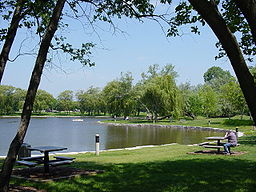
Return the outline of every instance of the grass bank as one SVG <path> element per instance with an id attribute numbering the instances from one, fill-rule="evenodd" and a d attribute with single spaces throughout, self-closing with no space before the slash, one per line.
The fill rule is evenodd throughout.
<path id="1" fill-rule="evenodd" d="M 16 179 L 12 179 L 11 183 L 17 185 L 32 186 L 42 190 L 46 190 L 52 192 L 58 191 L 67 192 L 82 192 L 86 191 L 91 192 L 195 192 L 214 192 L 218 191 L 233 192 L 254 192 L 256 188 L 256 133 L 252 128 L 251 124 L 246 124 L 247 120 L 234 119 L 229 122 L 224 119 L 211 119 L 211 126 L 220 128 L 231 129 L 239 126 L 239 130 L 247 133 L 247 135 L 239 138 L 240 146 L 232 149 L 234 151 L 246 152 L 244 154 L 236 156 L 212 155 L 207 154 L 201 155 L 194 155 L 187 153 L 202 150 L 200 146 L 173 145 L 131 150 L 112 151 L 102 152 L 99 157 L 91 153 L 72 155 L 77 158 L 74 163 L 70 166 L 88 170 L 102 170 L 105 172 L 92 176 L 83 176 L 70 179 L 65 179 L 53 182 L 44 183 L 40 183 Z M 192 126 L 205 126 L 209 127 L 208 119 L 198 119 L 198 121 L 193 121 L 183 120 L 179 123 L 175 122 L 157 122 L 160 123 L 189 125 Z M 135 120 L 123 121 L 126 123 L 142 123 L 141 121 Z M 1 159 L 0 164 L 3 164 Z"/>
<path id="2" fill-rule="evenodd" d="M 76 155 L 76 161 L 72 166 L 84 169 L 99 169 L 105 172 L 94 176 L 83 176 L 71 179 L 66 179 L 58 181 L 45 183 L 36 183 L 22 180 L 12 179 L 12 183 L 19 185 L 31 186 L 53 192 L 57 191 L 68 192 L 74 191 L 107 192 L 183 192 L 201 191 L 210 192 L 223 191 L 227 192 L 244 191 L 255 191 L 256 185 L 256 153 L 255 144 L 247 141 L 253 138 L 244 138 L 244 143 L 234 150 L 247 152 L 239 156 L 207 155 L 192 155 L 186 153 L 202 149 L 197 146 L 188 146 L 178 145 L 164 146 L 134 150 L 110 151 L 101 153 L 99 157 L 92 154 L 84 154 Z"/>

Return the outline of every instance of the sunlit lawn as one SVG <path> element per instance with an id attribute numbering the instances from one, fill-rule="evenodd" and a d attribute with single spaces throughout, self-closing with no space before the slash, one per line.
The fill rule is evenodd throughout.
<path id="1" fill-rule="evenodd" d="M 76 159 L 71 166 L 83 169 L 92 170 L 102 170 L 105 172 L 92 176 L 84 176 L 52 182 L 44 183 L 38 183 L 24 180 L 12 179 L 12 183 L 19 185 L 33 186 L 39 189 L 44 189 L 48 191 L 59 191 L 68 192 L 72 191 L 105 192 L 165 192 L 169 191 L 178 192 L 195 192 L 200 191 L 211 192 L 220 191 L 227 192 L 250 191 L 254 192 L 256 188 L 256 131 L 251 130 L 251 125 L 246 125 L 246 121 L 238 128 L 251 134 L 239 138 L 240 147 L 233 148 L 233 151 L 245 152 L 245 154 L 228 156 L 222 155 L 197 154 L 194 155 L 187 153 L 202 150 L 201 146 L 171 145 L 140 149 L 102 152 L 99 157 L 91 153 L 75 155 Z M 221 120 L 215 119 L 217 123 L 212 119 L 210 124 L 218 126 L 223 124 Z M 185 124 L 189 121 L 182 121 Z"/>
<path id="2" fill-rule="evenodd" d="M 12 180 L 12 183 L 32 186 L 49 191 L 80 191 L 101 192 L 105 191 L 114 192 L 137 192 L 144 191 L 142 192 L 187 191 L 223 191 L 227 192 L 242 191 L 255 191 L 256 185 L 256 153 L 255 144 L 243 143 L 240 147 L 233 150 L 238 151 L 243 151 L 247 153 L 239 156 L 209 155 L 197 155 L 188 154 L 186 153 L 202 149 L 197 146 L 186 146 L 178 145 L 164 146 L 134 150 L 127 150 L 107 152 L 102 152 L 99 157 L 92 154 L 84 154 L 76 155 L 76 162 L 71 166 L 93 170 L 102 170 L 105 172 L 94 176 L 83 176 L 71 179 L 66 179 L 59 181 L 44 183 L 35 183 L 22 180 Z"/>

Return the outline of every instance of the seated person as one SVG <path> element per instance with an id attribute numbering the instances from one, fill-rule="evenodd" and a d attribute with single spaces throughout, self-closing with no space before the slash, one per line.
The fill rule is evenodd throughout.
<path id="1" fill-rule="evenodd" d="M 226 154 L 230 154 L 230 147 L 235 147 L 237 144 L 237 139 L 236 134 L 232 131 L 228 131 L 227 133 L 226 131 L 225 139 L 228 139 L 228 142 L 224 144 L 224 149 Z"/>

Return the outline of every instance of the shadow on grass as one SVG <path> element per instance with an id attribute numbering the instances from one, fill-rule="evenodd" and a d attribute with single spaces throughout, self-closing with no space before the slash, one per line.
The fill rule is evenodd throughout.
<path id="1" fill-rule="evenodd" d="M 57 191 L 67 192 L 76 191 L 103 192 L 103 191 L 116 192 L 164 192 L 171 191 L 180 192 L 185 191 L 189 192 L 198 191 L 212 192 L 221 191 L 229 192 L 238 191 L 255 191 L 256 185 L 256 170 L 254 162 L 242 160 L 236 160 L 227 158 L 227 160 L 223 159 L 207 160 L 198 159 L 173 161 L 153 162 L 133 164 L 134 163 L 122 164 L 112 164 L 102 165 L 91 163 L 81 162 L 74 164 L 81 168 L 90 169 L 99 169 L 104 170 L 104 173 L 93 176 L 87 176 L 54 182 L 38 184 L 34 183 L 34 187 L 45 189 L 52 192 Z M 20 184 L 21 181 L 16 180 L 16 184 Z"/>

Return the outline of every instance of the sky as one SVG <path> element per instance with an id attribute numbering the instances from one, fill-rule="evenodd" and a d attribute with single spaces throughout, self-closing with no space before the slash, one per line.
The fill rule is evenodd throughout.
<path id="1" fill-rule="evenodd" d="M 159 24 L 151 20 L 145 20 L 143 23 L 132 19 L 122 19 L 115 21 L 116 26 L 125 33 L 118 31 L 113 32 L 108 25 L 100 23 L 96 26 L 97 33 L 89 32 L 85 29 L 77 22 L 67 20 L 70 26 L 67 31 L 61 32 L 75 45 L 85 42 L 93 42 L 97 44 L 92 50 L 91 60 L 97 64 L 93 67 L 83 66 L 78 62 L 73 62 L 68 60 L 65 55 L 58 55 L 59 60 L 52 65 L 46 67 L 43 74 L 39 89 L 43 89 L 57 97 L 62 91 L 71 90 L 75 92 L 79 90 L 87 90 L 90 86 L 103 88 L 107 83 L 120 77 L 122 72 L 131 72 L 134 79 L 134 85 L 141 79 L 141 73 L 147 71 L 150 65 L 157 64 L 161 67 L 167 64 L 171 64 L 175 66 L 174 70 L 178 73 L 177 84 L 188 82 L 192 85 L 203 84 L 203 75 L 211 66 L 218 66 L 233 73 L 231 66 L 228 60 L 224 58 L 217 61 L 213 58 L 217 55 L 218 51 L 215 45 L 217 41 L 214 35 L 207 25 L 201 29 L 201 35 L 196 35 L 188 33 L 180 37 L 167 37 Z M 32 71 L 35 61 L 35 57 L 29 56 L 23 56 L 18 58 L 15 62 L 8 62 L 2 81 L 2 85 L 11 85 L 18 88 L 27 89 Z M 27 36 L 27 31 L 19 30 L 11 55 L 13 58 L 19 49 L 19 44 L 22 40 L 24 36 Z M 27 41 L 26 49 L 31 49 L 35 40 L 31 39 Z"/>

